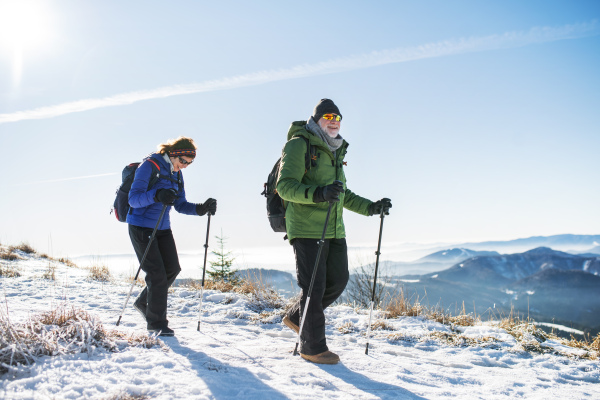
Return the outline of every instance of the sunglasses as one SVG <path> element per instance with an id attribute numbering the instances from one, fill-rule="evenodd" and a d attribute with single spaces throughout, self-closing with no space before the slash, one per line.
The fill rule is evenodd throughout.
<path id="1" fill-rule="evenodd" d="M 184 165 L 188 165 L 192 163 L 193 163 L 193 159 L 192 161 L 187 161 L 180 156 L 178 156 L 179 162 L 183 164 Z"/>
<path id="2" fill-rule="evenodd" d="M 340 115 L 332 114 L 325 114 L 321 117 L 327 120 L 334 120 L 338 122 L 341 121 L 342 117 Z"/>

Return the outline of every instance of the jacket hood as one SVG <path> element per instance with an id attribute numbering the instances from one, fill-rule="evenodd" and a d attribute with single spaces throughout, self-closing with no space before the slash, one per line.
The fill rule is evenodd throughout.
<path id="1" fill-rule="evenodd" d="M 307 121 L 303 120 L 301 121 L 296 121 L 292 122 L 288 131 L 287 140 L 288 142 L 292 137 L 299 136 L 304 136 L 310 139 L 310 137 L 314 135 L 307 131 L 306 128 Z"/>

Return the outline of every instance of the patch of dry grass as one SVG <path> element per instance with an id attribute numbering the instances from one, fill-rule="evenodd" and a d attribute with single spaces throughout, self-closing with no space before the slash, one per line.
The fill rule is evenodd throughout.
<path id="1" fill-rule="evenodd" d="M 423 315 L 427 311 L 426 307 L 421 304 L 418 297 L 414 301 L 410 298 L 405 295 L 405 294 L 402 288 L 399 293 L 388 301 L 384 309 L 385 313 L 388 318 L 396 318 L 400 316 L 418 316 Z"/>
<path id="2" fill-rule="evenodd" d="M 415 337 L 404 334 L 405 333 L 396 332 L 389 334 L 386 338 L 391 341 L 427 342 L 432 341 L 455 347 L 473 347 L 477 346 L 484 347 L 494 347 L 498 340 L 492 337 L 480 337 L 478 338 L 468 337 L 455 332 L 448 332 L 434 331 L 418 337 Z"/>
<path id="3" fill-rule="evenodd" d="M 571 357 L 575 357 L 585 359 L 598 360 L 600 357 L 600 333 L 593 340 L 589 338 L 581 340 L 575 339 L 572 335 L 570 339 L 562 338 L 552 333 L 547 333 L 537 327 L 535 321 L 528 318 L 523 318 L 518 315 L 516 315 L 512 309 L 508 316 L 499 318 L 499 321 L 493 324 L 503 329 L 514 338 L 524 351 L 543 354 L 550 353 Z M 553 340 L 565 346 L 585 351 L 581 354 L 576 356 L 572 354 L 564 354 L 550 347 L 540 345 L 548 340 Z"/>
<path id="4" fill-rule="evenodd" d="M 23 259 L 9 247 L 9 248 L 4 247 L 0 247 L 0 258 L 1 260 L 12 261 Z"/>
<path id="5" fill-rule="evenodd" d="M 280 309 L 285 306 L 285 300 L 272 287 L 261 280 L 240 279 L 238 283 L 233 283 L 221 280 L 217 281 L 205 281 L 204 289 L 209 290 L 216 290 L 225 293 L 234 293 L 246 296 L 249 300 L 249 305 L 250 309 L 258 313 L 268 310 Z M 201 281 L 193 281 L 184 286 L 193 290 L 201 290 Z M 283 311 L 278 311 L 279 315 L 283 314 Z"/>
<path id="6" fill-rule="evenodd" d="M 78 268 L 78 267 L 74 262 L 67 258 L 63 257 L 57 259 L 53 259 L 55 260 L 66 265 L 66 266 L 74 268 Z"/>
<path id="7" fill-rule="evenodd" d="M 44 272 L 42 275 L 42 278 L 54 281 L 56 280 L 56 265 L 50 261 L 49 260 L 48 267 Z"/>
<path id="8" fill-rule="evenodd" d="M 0 264 L 0 277 L 4 277 L 11 278 L 22 276 L 18 270 L 15 266 L 10 265 L 6 265 Z"/>
<path id="9" fill-rule="evenodd" d="M 356 327 L 355 324 L 349 321 L 336 328 L 341 334 L 347 334 L 352 333 L 356 331 Z"/>
<path id="10" fill-rule="evenodd" d="M 151 398 L 146 395 L 142 394 L 132 394 L 124 392 L 122 392 L 117 394 L 106 398 L 106 400 L 146 400 Z"/>
<path id="11" fill-rule="evenodd" d="M 453 346 L 495 346 L 498 340 L 492 337 L 480 337 L 476 338 L 463 336 L 457 327 L 466 327 L 481 324 L 480 317 L 466 312 L 464 304 L 458 315 L 453 315 L 437 306 L 433 307 L 424 306 L 417 297 L 415 300 L 406 297 L 402 291 L 389 301 L 383 310 L 385 317 L 391 319 L 406 316 L 420 316 L 450 326 L 452 332 L 432 332 L 419 337 L 413 337 L 400 332 L 395 332 L 387 335 L 388 340 L 419 341 L 433 340 Z M 495 318 L 497 327 L 501 328 L 514 337 L 520 349 L 532 353 L 551 353 L 571 357 L 575 357 L 596 360 L 600 358 L 600 334 L 594 339 L 577 340 L 571 336 L 570 340 L 559 337 L 553 334 L 547 334 L 536 326 L 535 321 L 528 319 L 523 319 L 512 312 L 506 317 Z M 561 353 L 550 346 L 542 346 L 543 343 L 550 339 L 571 348 L 584 350 L 582 355 L 565 354 Z M 382 320 L 374 322 L 371 330 L 386 329 L 385 323 L 381 326 L 376 325 Z M 337 328 L 343 333 L 347 333 L 346 327 Z M 387 329 L 394 330 L 388 325 Z"/>
<path id="12" fill-rule="evenodd" d="M 438 306 L 425 306 L 419 298 L 412 299 L 406 296 L 402 288 L 399 293 L 388 301 L 383 310 L 388 318 L 392 319 L 402 316 L 414 317 L 419 316 L 447 325 L 456 326 L 473 326 L 481 321 L 480 319 L 472 314 L 467 314 L 464 303 L 459 315 L 453 315 Z"/>
<path id="13" fill-rule="evenodd" d="M 27 254 L 35 254 L 35 251 L 28 243 L 24 242 L 20 243 L 22 244 L 17 245 L 13 245 L 8 247 L 9 252 L 20 251 Z"/>
<path id="14" fill-rule="evenodd" d="M 135 281 L 135 286 L 144 287 L 145 285 L 145 281 L 141 273 L 140 273 Z M 135 273 L 131 273 L 126 279 L 127 283 L 131 285 L 133 282 L 135 277 Z M 172 287 L 168 288 L 171 289 Z"/>
<path id="15" fill-rule="evenodd" d="M 116 352 L 128 346 L 132 346 L 149 348 L 160 344 L 159 340 L 146 334 L 128 334 L 104 329 L 99 320 L 81 309 L 62 305 L 52 311 L 32 316 L 28 321 L 22 324 L 13 324 L 9 319 L 8 312 L 0 306 L 0 374 L 7 373 L 10 369 L 25 365 L 29 366 L 33 364 L 37 357 L 84 353 L 92 354 L 96 349 L 103 349 L 107 351 Z"/>
<path id="16" fill-rule="evenodd" d="M 97 281 L 102 282 L 110 282 L 112 278 L 109 268 L 105 265 L 94 265 L 89 268 L 88 279 Z"/>

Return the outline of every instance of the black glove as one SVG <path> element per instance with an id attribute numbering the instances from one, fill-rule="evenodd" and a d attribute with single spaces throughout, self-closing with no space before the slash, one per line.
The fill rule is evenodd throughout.
<path id="1" fill-rule="evenodd" d="M 313 200 L 315 203 L 326 202 L 338 202 L 340 193 L 344 192 L 343 182 L 336 180 L 332 184 L 320 187 L 315 190 L 313 196 Z"/>
<path id="2" fill-rule="evenodd" d="M 212 198 L 208 198 L 204 203 L 200 203 L 196 205 L 196 213 L 201 216 L 204 215 L 208 212 L 212 215 L 216 214 L 217 204 L 217 200 L 216 200 Z"/>
<path id="3" fill-rule="evenodd" d="M 156 191 L 155 198 L 154 196 L 155 201 L 160 202 L 166 205 L 173 205 L 175 200 L 177 197 L 177 192 L 176 190 L 171 188 L 172 189 L 159 189 Z"/>
<path id="4" fill-rule="evenodd" d="M 383 199 L 377 201 L 370 204 L 368 208 L 368 214 L 369 216 L 381 214 L 382 208 L 385 215 L 389 215 L 389 210 L 392 206 L 391 200 L 387 198 L 383 198 Z"/>

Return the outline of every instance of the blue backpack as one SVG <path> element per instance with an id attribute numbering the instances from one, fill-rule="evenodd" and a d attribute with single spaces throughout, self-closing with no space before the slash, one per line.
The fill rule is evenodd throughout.
<path id="1" fill-rule="evenodd" d="M 128 195 L 135 177 L 135 174 L 138 168 L 142 164 L 140 161 L 126 165 L 122 171 L 122 182 L 116 192 L 116 196 L 110 213 L 114 212 L 115 216 L 119 222 L 126 222 L 127 215 L 130 211 L 130 207 L 128 199 Z M 180 170 L 177 181 L 169 176 L 160 174 L 160 165 L 150 158 L 145 161 L 149 161 L 152 165 L 152 172 L 148 187 L 148 190 L 154 186 L 158 181 L 160 179 L 165 179 L 178 183 L 180 192 L 182 188 L 181 173 Z"/>

